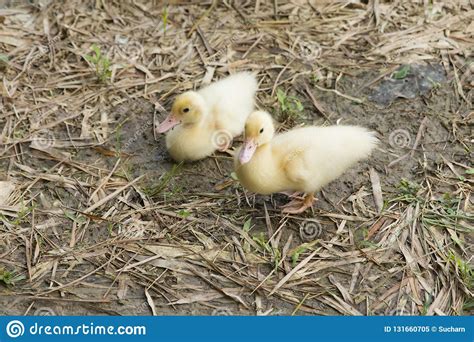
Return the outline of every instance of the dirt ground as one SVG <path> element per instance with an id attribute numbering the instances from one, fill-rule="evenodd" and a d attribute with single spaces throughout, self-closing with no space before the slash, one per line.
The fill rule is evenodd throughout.
<path id="1" fill-rule="evenodd" d="M 0 148 L 0 314 L 17 315 L 412 315 L 467 315 L 474 309 L 472 158 L 474 5 L 466 1 L 441 2 L 365 1 L 181 1 L 129 2 L 107 1 L 28 2 L 0 0 Z M 313 209 L 300 215 L 283 215 L 277 207 L 288 201 L 284 195 L 262 196 L 245 192 L 233 175 L 231 156 L 221 152 L 199 162 L 177 165 L 168 157 L 163 136 L 154 134 L 154 125 L 164 118 L 175 95 L 244 69 L 258 73 L 257 107 L 271 111 L 283 131 L 302 124 L 328 125 L 341 123 L 365 126 L 376 131 L 381 143 L 369 160 L 361 162 L 317 194 L 319 199 Z"/>

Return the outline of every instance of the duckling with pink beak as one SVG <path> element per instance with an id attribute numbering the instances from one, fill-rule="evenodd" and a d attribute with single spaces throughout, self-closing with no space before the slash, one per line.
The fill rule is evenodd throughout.
<path id="1" fill-rule="evenodd" d="M 170 114 L 157 127 L 157 133 L 166 133 L 166 147 L 172 158 L 177 161 L 195 161 L 209 156 L 217 150 L 225 150 L 231 145 L 233 138 L 243 133 L 245 121 L 254 108 L 254 99 L 257 88 L 257 83 L 255 75 L 245 72 L 232 75 L 197 91 L 189 91 L 177 96 L 172 106 Z"/>
<path id="2" fill-rule="evenodd" d="M 245 125 L 244 142 L 234 159 L 235 172 L 240 182 L 244 187 L 253 192 L 267 195 L 280 192 L 304 192 L 304 198 L 296 198 L 282 207 L 284 213 L 296 214 L 301 213 L 312 206 L 315 199 L 314 193 L 330 182 L 342 175 L 345 171 L 359 161 L 368 158 L 378 141 L 374 134 L 363 127 L 338 125 L 334 126 L 322 127 L 313 126 L 298 128 L 276 135 L 272 117 L 267 112 L 256 111 L 249 115 Z"/>

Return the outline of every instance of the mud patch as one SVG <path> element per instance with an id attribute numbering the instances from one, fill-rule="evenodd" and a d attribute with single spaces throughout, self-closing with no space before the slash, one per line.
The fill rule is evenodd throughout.
<path id="1" fill-rule="evenodd" d="M 429 65 L 413 64 L 409 65 L 405 64 L 396 69 L 389 77 L 385 77 L 371 93 L 368 98 L 379 105 L 386 106 L 390 105 L 395 99 L 400 98 L 413 99 L 419 96 L 425 95 L 435 87 L 441 87 L 446 81 L 445 70 L 441 64 Z"/>

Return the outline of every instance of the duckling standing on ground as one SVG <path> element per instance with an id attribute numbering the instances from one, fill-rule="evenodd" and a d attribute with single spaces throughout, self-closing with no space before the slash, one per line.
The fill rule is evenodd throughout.
<path id="1" fill-rule="evenodd" d="M 230 146 L 232 139 L 242 133 L 247 118 L 254 108 L 254 99 L 257 88 L 256 77 L 252 74 L 245 72 L 232 75 L 197 91 L 189 91 L 177 96 L 172 106 L 171 114 L 158 126 L 157 130 L 160 134 L 169 131 L 166 136 L 166 146 L 172 158 L 177 161 L 192 161 L 201 159 L 210 155 L 216 150 L 225 150 Z"/>
<path id="2" fill-rule="evenodd" d="M 295 199 L 283 207 L 283 213 L 300 213 L 313 206 L 314 193 L 322 187 L 337 178 L 355 163 L 368 157 L 377 144 L 378 140 L 373 133 L 362 127 L 352 126 L 338 126 L 318 127 L 314 126 L 299 128 L 274 136 L 275 131 L 272 117 L 266 112 L 256 111 L 249 115 L 245 125 L 244 142 L 239 151 L 235 155 L 235 169 L 238 179 L 244 187 L 253 192 L 261 194 L 270 194 L 278 192 L 304 192 L 304 198 L 300 200 Z"/>

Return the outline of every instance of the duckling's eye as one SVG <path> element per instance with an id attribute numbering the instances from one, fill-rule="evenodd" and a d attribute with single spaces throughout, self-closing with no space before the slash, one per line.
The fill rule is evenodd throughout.
<path id="1" fill-rule="evenodd" d="M 261 128 L 259 132 L 260 132 L 260 134 L 264 132 L 264 128 Z"/>
<path id="2" fill-rule="evenodd" d="M 185 113 L 189 112 L 189 107 L 188 109 L 187 107 L 183 109 L 184 114 Z"/>

